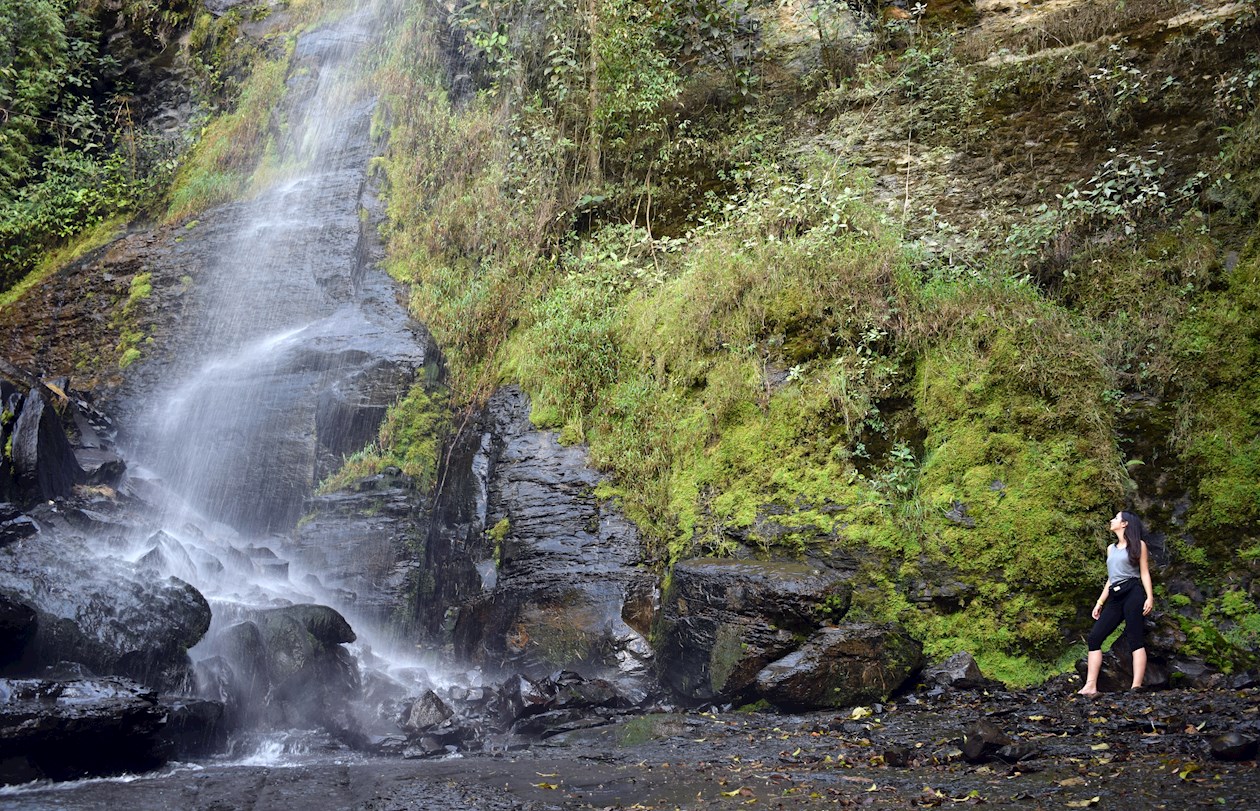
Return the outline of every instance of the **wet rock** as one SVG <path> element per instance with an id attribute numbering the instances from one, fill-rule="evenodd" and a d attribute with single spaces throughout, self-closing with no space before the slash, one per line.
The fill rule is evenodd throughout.
<path id="1" fill-rule="evenodd" d="M 87 448 L 75 450 L 75 458 L 84 472 L 85 482 L 92 485 L 102 485 L 113 486 L 118 483 L 126 471 L 126 464 L 124 459 L 113 451 L 97 448 Z"/>
<path id="2" fill-rule="evenodd" d="M 554 433 L 535 430 L 529 420 L 529 400 L 519 388 L 509 386 L 493 395 L 483 416 L 483 429 L 462 485 L 464 504 L 457 509 L 458 526 L 479 526 L 478 540 L 443 534 L 430 539 L 433 578 L 461 583 L 459 614 L 452 633 L 456 654 L 483 667 L 540 677 L 562 667 L 577 670 L 588 676 L 650 678 L 651 647 L 647 644 L 643 602 L 656 581 L 643 564 L 643 548 L 636 529 L 612 504 L 594 497 L 601 477 L 589 466 L 585 448 L 562 445 Z M 477 571 L 477 564 L 492 557 L 494 544 L 498 543 L 498 568 L 492 585 Z"/>
<path id="3" fill-rule="evenodd" d="M 80 662 L 98 674 L 127 676 L 159 689 L 176 691 L 188 682 L 192 667 L 186 651 L 199 641 L 211 622 L 210 606 L 199 592 L 181 579 L 153 577 L 116 558 L 100 557 L 81 542 L 46 531 L 35 537 L 0 548 L 0 590 L 36 611 L 37 626 L 21 664 L 26 672 L 63 661 Z"/>
<path id="4" fill-rule="evenodd" d="M 416 509 L 427 504 L 412 478 L 398 473 L 376 475 L 356 482 L 349 488 L 313 498 L 308 513 L 291 534 L 293 543 L 289 551 L 296 566 L 318 573 L 322 587 L 349 595 L 358 614 L 372 618 L 383 624 L 414 614 L 414 599 L 424 578 L 424 559 L 415 552 L 423 546 L 427 525 Z"/>
<path id="5" fill-rule="evenodd" d="M 1216 677 L 1221 676 L 1201 660 L 1192 658 L 1179 658 L 1174 660 L 1168 665 L 1169 686 L 1198 688 L 1207 686 Z"/>
<path id="6" fill-rule="evenodd" d="M 798 650 L 764 668 L 756 677 L 756 686 L 760 695 L 779 707 L 792 710 L 844 707 L 883 700 L 900 687 L 921 665 L 922 647 L 895 625 L 854 624 L 820 630 Z"/>
<path id="7" fill-rule="evenodd" d="M 984 689 L 993 683 L 984 677 L 973 657 L 968 652 L 959 652 L 942 661 L 927 668 L 923 673 L 923 682 L 958 689 Z"/>
<path id="8" fill-rule="evenodd" d="M 28 515 L 24 514 L 14 505 L 7 503 L 0 503 L 0 546 L 24 539 L 36 534 L 41 530 L 38 523 Z"/>
<path id="9" fill-rule="evenodd" d="M 851 589 L 842 573 L 800 563 L 705 559 L 678 562 L 672 573 L 670 587 L 662 602 L 658 655 L 662 679 L 685 698 L 703 700 L 748 696 L 763 668 L 798 647 L 800 635 L 813 633 L 826 618 L 842 616 L 848 608 Z"/>
<path id="10" fill-rule="evenodd" d="M 1000 751 L 1015 744 L 999 727 L 989 720 L 982 720 L 969 726 L 964 733 L 962 747 L 963 756 L 969 763 L 983 763 L 997 758 Z"/>
<path id="11" fill-rule="evenodd" d="M 28 502 L 44 501 L 69 496 L 76 484 L 86 481 L 86 476 L 76 459 L 60 418 L 42 390 L 33 388 L 24 398 L 12 434 L 12 459 L 21 497 Z"/>
<path id="12" fill-rule="evenodd" d="M 37 622 L 36 612 L 29 605 L 0 592 L 0 672 L 21 659 L 26 645 L 34 635 Z"/>
<path id="13" fill-rule="evenodd" d="M 408 733 L 422 732 L 437 726 L 450 718 L 454 715 L 454 711 L 432 691 L 428 691 L 422 696 L 414 701 L 406 711 L 400 723 L 401 728 Z"/>
<path id="14" fill-rule="evenodd" d="M 82 681 L 0 680 L 0 780 L 11 782 L 43 777 L 67 779 L 151 768 L 159 763 L 156 734 L 163 725 L 166 713 L 154 692 L 126 679 L 108 678 Z"/>
<path id="15" fill-rule="evenodd" d="M 1210 742 L 1210 748 L 1212 756 L 1220 760 L 1235 761 L 1242 761 L 1254 759 L 1260 749 L 1260 740 L 1252 736 L 1248 736 L 1236 731 L 1232 731 L 1213 738 Z"/>
<path id="16" fill-rule="evenodd" d="M 321 605 L 302 604 L 284 607 L 240 612 L 236 622 L 218 632 L 212 632 L 206 646 L 210 655 L 222 659 L 207 666 L 204 677 L 211 677 L 214 691 L 203 694 L 225 702 L 229 719 L 251 725 L 279 724 L 320 726 L 338 735 L 356 737 L 359 730 L 348 708 L 363 694 L 357 663 L 341 644 L 354 641 L 356 636 L 344 618 L 334 609 Z"/>
<path id="17" fill-rule="evenodd" d="M 226 723 L 224 702 L 214 700 L 182 696 L 162 696 L 159 703 L 166 713 L 166 720 L 159 734 L 159 741 L 165 752 L 171 757 L 201 756 L 222 752 L 227 743 L 228 727 Z"/>

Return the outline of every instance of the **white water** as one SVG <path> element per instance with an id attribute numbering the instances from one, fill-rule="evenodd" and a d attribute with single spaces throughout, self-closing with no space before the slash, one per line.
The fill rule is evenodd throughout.
<path id="1" fill-rule="evenodd" d="M 313 401 L 345 372 L 337 358 L 364 354 L 355 343 L 356 316 L 352 305 L 361 280 L 359 187 L 363 184 L 370 155 L 364 147 L 374 102 L 362 76 L 364 58 L 380 29 L 380 2 L 359 9 L 327 29 L 303 36 L 296 54 L 305 66 L 291 72 L 290 93 L 310 92 L 309 100 L 290 113 L 288 135 L 278 143 L 285 179 L 242 206 L 235 234 L 220 239 L 218 253 L 194 282 L 198 301 L 183 344 L 196 348 L 185 375 L 173 379 L 133 431 L 128 456 L 133 481 L 161 504 L 154 533 L 145 532 L 120 549 L 117 540 L 100 542 L 101 553 L 120 555 L 151 571 L 189 581 L 210 600 L 215 617 L 210 634 L 189 653 L 195 661 L 215 651 L 214 635 L 246 610 L 302 603 L 329 604 L 347 617 L 359 638 L 352 648 L 362 663 L 416 693 L 446 683 L 427 655 L 377 628 L 321 583 L 322 572 L 303 570 L 287 556 L 283 534 L 296 520 L 295 504 L 315 486 L 319 462 L 308 450 L 293 415 L 315 414 Z M 244 765 L 278 765 L 304 756 L 300 733 L 279 732 L 237 740 L 236 758 Z"/>

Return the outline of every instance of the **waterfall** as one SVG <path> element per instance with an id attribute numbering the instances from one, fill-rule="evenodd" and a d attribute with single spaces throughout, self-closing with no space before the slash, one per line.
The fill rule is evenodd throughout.
<path id="1" fill-rule="evenodd" d="M 321 571 L 305 570 L 288 548 L 284 533 L 292 530 L 319 480 L 347 455 L 373 439 L 385 409 L 430 358 L 422 330 L 410 322 L 383 271 L 378 268 L 368 169 L 374 150 L 370 133 L 375 97 L 366 80 L 369 57 L 381 34 L 384 9 L 375 2 L 300 38 L 293 55 L 286 101 L 275 117 L 287 121 L 270 159 L 277 179 L 250 199 L 207 212 L 191 227 L 211 253 L 191 289 L 192 299 L 174 342 L 179 349 L 166 379 L 133 425 L 125 426 L 132 476 L 161 497 L 154 527 L 137 538 L 126 554 L 141 566 L 188 581 L 207 597 L 214 611 L 210 633 L 191 651 L 203 692 L 252 705 L 290 701 L 267 720 L 275 727 L 313 722 L 345 728 L 348 722 L 324 705 L 357 698 L 369 659 L 379 680 L 397 679 L 411 693 L 433 685 L 427 667 L 355 610 L 351 596 L 324 586 Z M 312 700 L 310 683 L 256 663 L 256 649 L 286 637 L 294 621 L 318 640 L 317 650 L 301 652 L 324 681 Z M 325 615 L 285 606 L 330 605 L 353 623 L 353 633 Z M 340 645 L 358 636 L 360 662 L 348 661 Z"/>

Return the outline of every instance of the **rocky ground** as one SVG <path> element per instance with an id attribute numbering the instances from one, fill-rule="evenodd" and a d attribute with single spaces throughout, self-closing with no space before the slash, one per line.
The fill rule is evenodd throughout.
<path id="1" fill-rule="evenodd" d="M 1260 788 L 1254 745 L 1230 752 L 1220 736 L 1234 735 L 1254 741 L 1260 729 L 1258 690 L 1170 691 L 1105 694 L 1092 700 L 1076 696 L 1071 681 L 1065 678 L 1035 691 L 917 693 L 890 702 L 841 712 L 785 715 L 768 712 L 670 713 L 628 717 L 615 724 L 558 735 L 524 749 L 435 759 L 366 759 L 334 750 L 302 756 L 288 767 L 203 763 L 128 782 L 115 780 L 10 789 L 0 795 L 5 808 L 260 809 L 529 809 L 915 808 L 978 805 L 994 808 L 1254 808 Z"/>

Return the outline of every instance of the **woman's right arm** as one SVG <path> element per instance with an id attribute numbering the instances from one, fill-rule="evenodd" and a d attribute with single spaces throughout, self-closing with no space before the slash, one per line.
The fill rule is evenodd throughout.
<path id="1" fill-rule="evenodd" d="M 1098 620 L 1100 616 L 1102 608 L 1108 597 L 1111 584 L 1111 580 L 1109 578 L 1104 586 L 1100 596 L 1095 605 L 1091 613 L 1093 619 Z"/>

